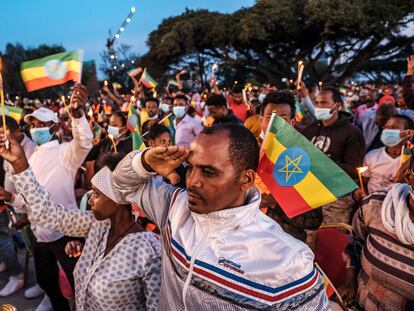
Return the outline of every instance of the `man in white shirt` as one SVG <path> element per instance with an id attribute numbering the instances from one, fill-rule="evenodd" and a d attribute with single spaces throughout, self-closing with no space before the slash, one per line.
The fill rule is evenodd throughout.
<path id="1" fill-rule="evenodd" d="M 187 114 L 187 112 L 189 105 L 188 98 L 184 95 L 179 94 L 175 96 L 173 103 L 173 113 L 175 117 L 174 121 L 175 133 L 175 144 L 185 146 L 183 147 L 188 148 L 196 136 L 203 130 L 203 126 L 196 121 Z"/>
<path id="2" fill-rule="evenodd" d="M 0 272 L 7 271 L 10 275 L 8 282 L 0 291 L 0 297 L 5 297 L 10 295 L 22 288 L 24 284 L 23 269 L 18 260 L 13 241 L 9 231 L 8 224 L 9 220 L 5 209 L 0 215 Z M 29 158 L 33 152 L 36 146 L 25 134 L 21 132 L 16 120 L 6 115 L 6 126 L 13 134 L 21 145 L 27 158 Z M 9 178 L 12 174 L 12 168 L 8 161 L 3 161 L 4 177 L 4 188 L 8 191 L 14 193 L 16 192 L 12 183 Z M 0 187 L 0 193 L 5 190 L 1 187 Z"/>
<path id="3" fill-rule="evenodd" d="M 393 186 L 395 177 L 400 166 L 402 148 L 406 143 L 409 137 L 410 132 L 408 130 L 414 130 L 414 122 L 409 117 L 402 115 L 395 115 L 389 119 L 385 125 L 381 135 L 381 141 L 384 143 L 385 147 L 374 149 L 367 153 L 364 159 L 364 164 L 368 169 L 363 174 L 364 180 L 367 181 L 367 186 L 368 194 L 378 191 L 388 191 Z"/>
<path id="4" fill-rule="evenodd" d="M 77 209 L 77 204 L 74 191 L 75 176 L 78 170 L 92 147 L 93 134 L 81 106 L 86 103 L 88 95 L 85 87 L 79 84 L 74 89 L 70 104 L 72 119 L 72 129 L 73 141 L 66 143 L 59 143 L 55 134 L 58 129 L 58 118 L 53 111 L 43 107 L 24 117 L 25 121 L 30 123 L 32 138 L 38 146 L 30 158 L 29 162 L 40 184 L 46 188 L 56 202 L 70 208 Z M 37 280 L 39 284 L 49 297 L 54 310 L 65 311 L 70 309 L 67 301 L 60 292 L 57 260 L 64 270 L 73 287 L 73 270 L 77 260 L 67 257 L 64 251 L 65 244 L 72 239 L 61 234 L 41 227 L 31 221 L 31 226 L 36 239 L 34 247 L 34 256 Z M 4 199 L 19 212 L 27 212 L 30 221 L 30 209 L 25 207 L 24 197 L 5 193 Z M 46 310 L 47 300 L 41 303 L 36 311 Z"/>

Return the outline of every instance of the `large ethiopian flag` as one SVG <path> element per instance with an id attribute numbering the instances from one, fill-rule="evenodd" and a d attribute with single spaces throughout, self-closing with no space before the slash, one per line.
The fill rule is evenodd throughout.
<path id="1" fill-rule="evenodd" d="M 279 116 L 273 115 L 263 143 L 258 173 L 266 186 L 289 218 L 293 217 L 332 202 L 356 189 L 357 185 L 340 167 Z"/>
<path id="2" fill-rule="evenodd" d="M 83 51 L 79 50 L 80 51 L 66 52 L 60 53 L 37 59 L 25 62 L 21 64 L 21 76 L 26 87 L 29 92 L 48 87 L 62 84 L 68 81 L 72 80 L 76 82 L 81 82 Z"/>

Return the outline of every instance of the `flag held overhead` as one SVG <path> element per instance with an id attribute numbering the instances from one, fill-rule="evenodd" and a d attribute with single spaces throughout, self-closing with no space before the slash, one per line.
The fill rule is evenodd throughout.
<path id="1" fill-rule="evenodd" d="M 271 120 L 263 143 L 258 173 L 262 180 L 288 217 L 293 217 L 330 203 L 353 191 L 357 186 L 351 178 L 334 162 L 279 116 L 273 115 Z"/>
<path id="2" fill-rule="evenodd" d="M 81 83 L 83 51 L 79 50 L 80 51 L 66 52 L 60 53 L 37 59 L 31 61 L 23 62 L 21 65 L 21 76 L 26 87 L 29 92 L 48 87 L 59 85 L 71 80 Z"/>

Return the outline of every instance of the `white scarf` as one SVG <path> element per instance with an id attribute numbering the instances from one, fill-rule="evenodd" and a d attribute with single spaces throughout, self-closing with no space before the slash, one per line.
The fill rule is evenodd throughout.
<path id="1" fill-rule="evenodd" d="M 403 244 L 408 245 L 414 245 L 414 224 L 411 220 L 409 214 L 409 209 L 407 205 L 407 197 L 410 193 L 411 187 L 407 184 L 402 184 L 396 183 L 388 193 L 382 205 L 382 213 L 381 211 L 382 222 L 384 226 L 389 232 L 394 233 Z"/>

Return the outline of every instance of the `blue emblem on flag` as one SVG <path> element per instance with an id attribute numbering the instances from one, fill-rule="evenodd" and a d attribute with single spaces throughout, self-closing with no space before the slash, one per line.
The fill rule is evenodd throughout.
<path id="1" fill-rule="evenodd" d="M 298 183 L 303 180 L 309 171 L 311 167 L 311 161 L 309 156 L 303 149 L 295 147 L 287 149 L 280 154 L 276 162 L 274 167 L 273 174 L 275 180 L 280 186 L 289 187 L 294 185 Z"/>

